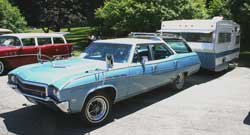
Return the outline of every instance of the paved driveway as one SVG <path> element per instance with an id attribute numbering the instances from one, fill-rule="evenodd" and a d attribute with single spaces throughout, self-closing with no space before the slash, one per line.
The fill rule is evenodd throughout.
<path id="1" fill-rule="evenodd" d="M 176 92 L 172 90 L 168 86 L 157 89 L 156 90 L 124 101 L 115 105 L 111 121 L 107 125 L 94 128 L 88 128 L 81 124 L 75 115 L 66 115 L 60 112 L 56 112 L 42 107 L 32 105 L 24 98 L 6 86 L 6 76 L 0 77 L 0 134 L 39 134 L 43 135 L 52 134 L 73 134 L 77 135 L 81 134 L 110 135 L 198 135 L 250 135 L 250 69 L 241 67 L 229 72 L 216 74 L 202 72 L 193 76 L 187 80 L 186 89 L 180 92 Z"/>

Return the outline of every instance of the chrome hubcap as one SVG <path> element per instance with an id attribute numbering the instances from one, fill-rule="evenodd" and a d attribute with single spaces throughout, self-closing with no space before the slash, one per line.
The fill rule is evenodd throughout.
<path id="1" fill-rule="evenodd" d="M 107 115 L 109 110 L 109 106 L 108 102 L 106 98 L 102 96 L 97 96 L 93 98 L 88 102 L 88 103 L 86 107 L 86 116 L 89 121 L 93 123 L 97 123 L 102 121 L 103 120 L 104 120 Z"/>
<path id="2" fill-rule="evenodd" d="M 3 73 L 4 69 L 4 65 L 0 60 L 0 75 Z"/>

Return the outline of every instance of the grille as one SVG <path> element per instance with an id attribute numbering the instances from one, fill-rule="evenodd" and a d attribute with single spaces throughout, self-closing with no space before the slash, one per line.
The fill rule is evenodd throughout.
<path id="1" fill-rule="evenodd" d="M 46 96 L 46 87 L 42 86 L 35 85 L 26 83 L 25 84 L 22 80 L 18 79 L 17 79 L 17 86 L 20 91 L 24 94 L 26 94 L 39 97 L 41 98 L 45 98 Z"/>

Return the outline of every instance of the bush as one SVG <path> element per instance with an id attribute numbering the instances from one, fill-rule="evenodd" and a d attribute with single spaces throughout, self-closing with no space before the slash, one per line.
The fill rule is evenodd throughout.
<path id="1" fill-rule="evenodd" d="M 15 32 L 23 32 L 26 27 L 27 24 L 24 18 L 21 14 L 18 8 L 14 7 L 10 4 L 8 0 L 0 0 L 0 27 L 10 29 Z"/>
<path id="2" fill-rule="evenodd" d="M 162 0 L 153 0 L 149 1 L 139 0 L 110 0 L 105 2 L 104 6 L 96 10 L 96 16 L 99 21 L 100 26 L 100 30 L 105 34 L 112 35 L 110 34 L 115 34 L 115 36 L 123 36 L 127 34 L 132 31 L 136 31 L 153 32 L 160 28 L 161 24 L 161 21 L 165 20 L 180 19 L 204 18 L 208 17 L 207 16 L 205 6 L 205 4 L 203 0 Z"/>

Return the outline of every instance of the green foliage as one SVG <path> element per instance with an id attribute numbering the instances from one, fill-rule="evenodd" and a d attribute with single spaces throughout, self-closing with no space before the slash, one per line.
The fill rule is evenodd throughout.
<path id="1" fill-rule="evenodd" d="M 208 12 L 211 18 L 215 16 L 223 16 L 224 18 L 231 19 L 231 14 L 230 9 L 228 3 L 230 1 L 226 0 L 212 0 L 211 2 L 210 0 Z"/>
<path id="2" fill-rule="evenodd" d="M 25 29 L 27 24 L 24 18 L 21 14 L 18 8 L 15 7 L 10 4 L 8 0 L 0 0 L 0 27 L 2 28 L 6 28 L 10 29 L 15 32 L 21 32 Z"/>
<path id="3" fill-rule="evenodd" d="M 63 27 L 69 27 L 82 25 L 84 23 L 85 19 L 80 12 L 81 10 L 81 6 L 77 3 L 79 3 L 79 0 L 45 0 L 47 1 L 41 0 L 36 0 L 35 3 L 38 4 L 40 9 L 39 8 L 40 13 L 39 15 L 40 27 L 42 27 L 45 32 L 48 32 L 50 29 L 54 31 L 61 31 L 59 30 Z"/>
<path id="4" fill-rule="evenodd" d="M 106 34 L 114 34 L 118 36 L 125 35 L 132 31 L 146 31 L 144 32 L 154 31 L 160 28 L 161 21 L 165 20 L 178 19 L 207 18 L 204 1 L 200 0 L 196 3 L 195 0 L 153 0 L 149 1 L 139 0 L 121 0 L 123 1 L 115 0 L 110 0 L 105 2 L 104 6 L 96 10 L 96 16 L 99 21 L 101 26 L 101 30 Z"/>

